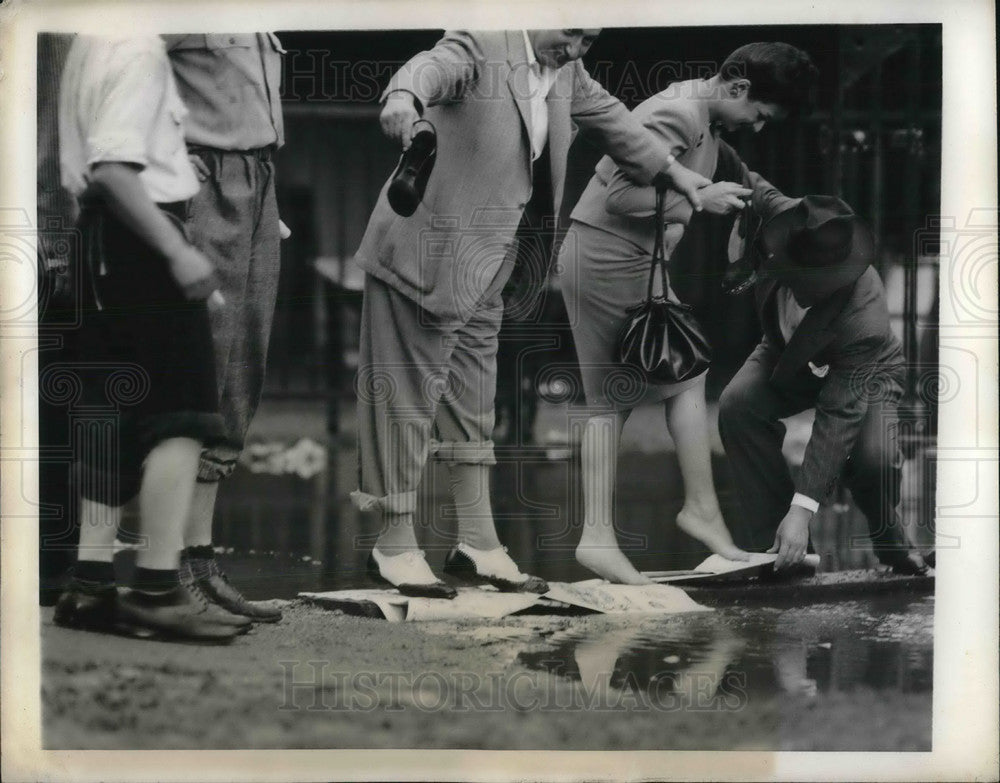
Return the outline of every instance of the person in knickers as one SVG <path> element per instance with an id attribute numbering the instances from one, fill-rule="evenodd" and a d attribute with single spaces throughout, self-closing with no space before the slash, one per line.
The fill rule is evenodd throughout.
<path id="1" fill-rule="evenodd" d="M 158 37 L 112 38 L 78 36 L 69 51 L 60 89 L 59 122 L 62 181 L 79 202 L 85 273 L 96 306 L 84 314 L 79 382 L 85 403 L 104 414 L 78 448 L 76 477 L 81 496 L 81 534 L 73 580 L 56 604 L 55 621 L 64 626 L 150 637 L 224 642 L 250 627 L 250 619 L 230 613 L 209 601 L 197 585 L 181 585 L 179 571 L 183 527 L 192 498 L 200 450 L 222 438 L 208 307 L 224 307 L 212 264 L 190 244 L 181 226 L 186 203 L 198 189 L 196 174 L 187 156 L 182 127 L 185 109 L 177 93 L 163 43 Z M 118 592 L 111 558 L 122 505 L 138 495 L 141 537 L 132 589 Z"/>
<path id="2" fill-rule="evenodd" d="M 214 263 L 228 307 L 212 312 L 210 319 L 216 359 L 216 376 L 225 437 L 202 451 L 194 494 L 184 531 L 181 578 L 186 583 L 195 582 L 212 601 L 232 612 L 249 617 L 255 622 L 278 622 L 282 612 L 271 602 L 249 600 L 231 583 L 213 554 L 213 519 L 220 483 L 233 473 L 262 394 L 271 326 L 278 292 L 281 225 L 278 214 L 273 154 L 285 141 L 280 94 L 282 45 L 273 33 L 162 35 L 179 93 L 189 112 L 184 131 L 187 152 L 201 184 L 191 201 L 185 221 L 197 246 Z"/>

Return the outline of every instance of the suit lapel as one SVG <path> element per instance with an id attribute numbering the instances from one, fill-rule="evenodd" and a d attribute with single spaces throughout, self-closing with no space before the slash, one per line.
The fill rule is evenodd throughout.
<path id="1" fill-rule="evenodd" d="M 829 343 L 833 339 L 835 332 L 829 328 L 834 319 L 841 313 L 853 291 L 854 286 L 848 286 L 823 302 L 810 308 L 783 351 L 771 376 L 772 381 L 779 384 L 790 380 L 795 373 Z M 777 320 L 776 306 L 774 308 L 775 320 Z"/>
<path id="2" fill-rule="evenodd" d="M 576 64 L 570 64 L 561 68 L 546 100 L 548 115 L 548 141 L 554 205 L 554 214 L 558 214 L 562 200 L 568 154 L 572 139 L 571 102 L 574 89 L 575 72 Z"/>
<path id="3" fill-rule="evenodd" d="M 508 85 L 520 114 L 530 149 L 531 129 L 530 85 L 528 80 L 529 72 L 526 47 L 522 30 L 507 31 L 508 61 L 510 68 L 507 78 Z"/>

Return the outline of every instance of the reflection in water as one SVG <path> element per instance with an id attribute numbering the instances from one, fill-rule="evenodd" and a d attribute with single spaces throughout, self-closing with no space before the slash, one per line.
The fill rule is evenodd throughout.
<path id="1" fill-rule="evenodd" d="M 836 693 L 864 689 L 926 695 L 926 709 L 930 710 L 933 602 L 898 595 L 853 602 L 790 608 L 725 608 L 709 614 L 670 617 L 661 620 L 600 618 L 549 638 L 553 649 L 521 653 L 521 665 L 572 681 L 589 705 L 621 706 L 617 699 L 642 697 L 660 710 L 737 710 L 753 699 L 771 699 L 780 696 L 817 701 Z M 347 496 L 357 480 L 354 451 L 329 449 L 324 468 L 305 478 L 294 472 L 275 475 L 241 468 L 221 489 L 216 541 L 229 549 L 225 565 L 236 583 L 252 598 L 292 597 L 301 591 L 368 586 L 363 566 L 379 521 L 354 509 Z M 492 493 L 500 537 L 521 566 L 555 582 L 590 578 L 572 557 L 582 515 L 577 466 L 572 460 L 549 460 L 543 451 L 532 457 L 499 454 Z M 674 461 L 655 454 L 623 459 L 617 501 L 622 528 L 643 542 L 627 554 L 642 569 L 690 568 L 707 554 L 698 543 L 678 533 L 671 520 L 683 503 L 683 489 Z M 418 514 L 418 535 L 433 568 L 440 569 L 454 530 L 445 471 L 430 465 L 425 477 Z M 842 514 L 828 524 L 821 520 L 815 546 L 827 556 L 823 565 L 854 569 L 871 565 L 871 552 L 849 548 Z M 732 514 L 731 497 L 719 465 L 720 497 L 728 514 Z M 266 462 L 286 466 L 290 462 L 267 451 Z"/>
<path id="2" fill-rule="evenodd" d="M 576 683 L 588 696 L 610 702 L 614 691 L 634 691 L 664 707 L 664 699 L 673 700 L 678 708 L 703 710 L 740 708 L 749 699 L 770 697 L 780 693 L 807 699 L 858 689 L 928 694 L 928 710 L 932 678 L 931 605 L 925 601 L 881 600 L 778 612 L 771 610 L 722 610 L 710 616 L 668 618 L 654 625 L 633 618 L 595 632 L 570 631 L 552 640 L 553 650 L 524 652 L 517 659 L 527 668 L 546 671 Z M 880 619 L 906 618 L 912 631 L 909 640 L 882 638 Z"/>
<path id="3" fill-rule="evenodd" d="M 693 634 L 690 640 L 673 639 L 661 645 L 641 646 L 640 637 L 630 628 L 617 628 L 596 636 L 566 642 L 553 653 L 541 654 L 541 664 L 530 655 L 521 655 L 518 660 L 529 668 L 541 668 L 577 680 L 584 691 L 610 703 L 612 690 L 644 691 L 662 707 L 667 699 L 679 707 L 710 709 L 724 706 L 734 710 L 740 705 L 743 695 L 743 682 L 733 667 L 745 642 L 723 627 L 708 630 L 706 640 L 704 633 Z M 575 666 L 575 676 L 572 667 L 563 665 L 571 659 Z"/>

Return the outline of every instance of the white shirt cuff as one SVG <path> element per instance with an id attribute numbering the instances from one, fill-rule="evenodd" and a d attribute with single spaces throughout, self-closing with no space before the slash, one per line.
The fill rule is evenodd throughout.
<path id="1" fill-rule="evenodd" d="M 796 505 L 806 509 L 813 513 L 817 512 L 819 508 L 819 503 L 813 499 L 800 493 L 795 493 L 791 502 L 792 505 Z"/>

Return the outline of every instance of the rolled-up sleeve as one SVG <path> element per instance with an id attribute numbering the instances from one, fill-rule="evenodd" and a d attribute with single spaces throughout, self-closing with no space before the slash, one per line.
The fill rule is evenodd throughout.
<path id="1" fill-rule="evenodd" d="M 100 93 L 92 110 L 93 121 L 85 140 L 85 156 L 88 167 L 101 162 L 127 162 L 144 167 L 148 165 L 148 152 L 157 117 L 164 108 L 169 66 L 165 57 L 157 57 L 150 51 L 135 51 L 115 64 L 119 67 L 117 78 L 105 82 L 107 88 Z"/>

